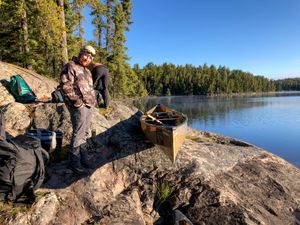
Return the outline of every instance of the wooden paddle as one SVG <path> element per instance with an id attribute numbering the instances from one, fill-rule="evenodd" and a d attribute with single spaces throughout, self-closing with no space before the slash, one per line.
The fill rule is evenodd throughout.
<path id="1" fill-rule="evenodd" d="M 154 121 L 158 122 L 159 124 L 163 125 L 163 122 L 162 122 L 156 118 L 151 115 L 146 113 L 147 117 L 148 117 Z"/>

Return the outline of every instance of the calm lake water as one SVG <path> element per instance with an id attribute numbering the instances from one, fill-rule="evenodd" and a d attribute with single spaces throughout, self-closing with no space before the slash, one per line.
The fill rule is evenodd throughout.
<path id="1" fill-rule="evenodd" d="M 189 120 L 188 125 L 195 129 L 217 133 L 227 136 L 233 137 L 251 143 L 277 155 L 285 159 L 300 168 L 300 92 L 292 92 L 288 93 L 274 93 L 262 95 L 248 96 L 238 96 L 228 97 L 185 96 L 155 97 L 142 98 L 134 103 L 140 109 L 144 111 L 159 103 L 163 104 L 183 113 L 187 115 Z"/>

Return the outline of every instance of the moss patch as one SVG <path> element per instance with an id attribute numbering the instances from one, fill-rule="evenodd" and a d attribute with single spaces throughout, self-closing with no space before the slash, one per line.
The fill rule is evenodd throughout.
<path id="1" fill-rule="evenodd" d="M 197 142 L 208 142 L 212 140 L 212 138 L 210 137 L 204 136 L 198 137 L 200 136 L 186 136 L 186 140 L 187 139 Z"/>
<path id="2" fill-rule="evenodd" d="M 31 206 L 32 205 L 28 205 L 16 206 L 12 203 L 6 203 L 0 202 L 0 224 L 8 224 L 9 221 L 13 219 L 20 213 L 28 212 L 30 210 Z"/>
<path id="3" fill-rule="evenodd" d="M 110 107 L 104 108 L 98 108 L 98 112 L 102 115 L 106 117 L 107 117 L 110 112 L 112 111 L 112 107 L 108 106 Z"/>

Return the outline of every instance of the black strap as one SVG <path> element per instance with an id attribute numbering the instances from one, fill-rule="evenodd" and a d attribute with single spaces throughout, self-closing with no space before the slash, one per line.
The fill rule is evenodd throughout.
<path id="1" fill-rule="evenodd" d="M 49 156 L 48 152 L 41 148 L 37 148 L 39 149 L 35 149 L 34 152 L 37 159 L 37 167 L 34 179 L 33 178 L 34 189 L 35 189 L 39 188 L 42 184 L 44 180 L 45 174 L 45 165 L 49 160 Z M 45 159 L 45 164 L 44 162 Z M 43 157 L 44 155 L 44 159 Z"/>
<path id="2" fill-rule="evenodd" d="M 1 137 L 4 141 L 6 139 L 5 126 L 5 122 L 4 115 L 2 111 L 0 111 L 0 139 Z"/>

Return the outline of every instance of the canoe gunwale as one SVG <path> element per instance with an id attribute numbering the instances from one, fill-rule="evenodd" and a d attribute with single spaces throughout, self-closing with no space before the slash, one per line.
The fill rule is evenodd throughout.
<path id="1" fill-rule="evenodd" d="M 153 124 L 149 123 L 142 119 L 139 121 L 148 125 L 146 126 L 151 126 L 164 129 L 176 130 L 177 128 L 185 125 L 185 123 L 186 125 L 188 120 L 187 117 L 184 117 L 184 121 L 180 123 L 181 124 L 175 126 L 173 125 L 167 125 Z"/>
<path id="2" fill-rule="evenodd" d="M 140 119 L 141 127 L 146 137 L 155 145 L 159 146 L 166 154 L 171 160 L 174 164 L 178 152 L 183 143 L 187 133 L 187 125 L 188 119 L 186 115 L 182 113 L 176 111 L 162 105 L 157 105 L 142 115 Z M 179 119 L 178 125 L 159 124 L 163 121 L 159 121 L 159 119 L 154 117 L 154 120 L 150 120 L 146 121 L 149 114 L 152 118 L 154 112 L 160 112 L 173 113 L 175 119 Z M 156 111 L 158 106 L 163 110 L 161 111 Z M 174 118 L 171 116 L 169 122 Z M 156 120 L 158 120 L 156 123 L 151 123 Z"/>

